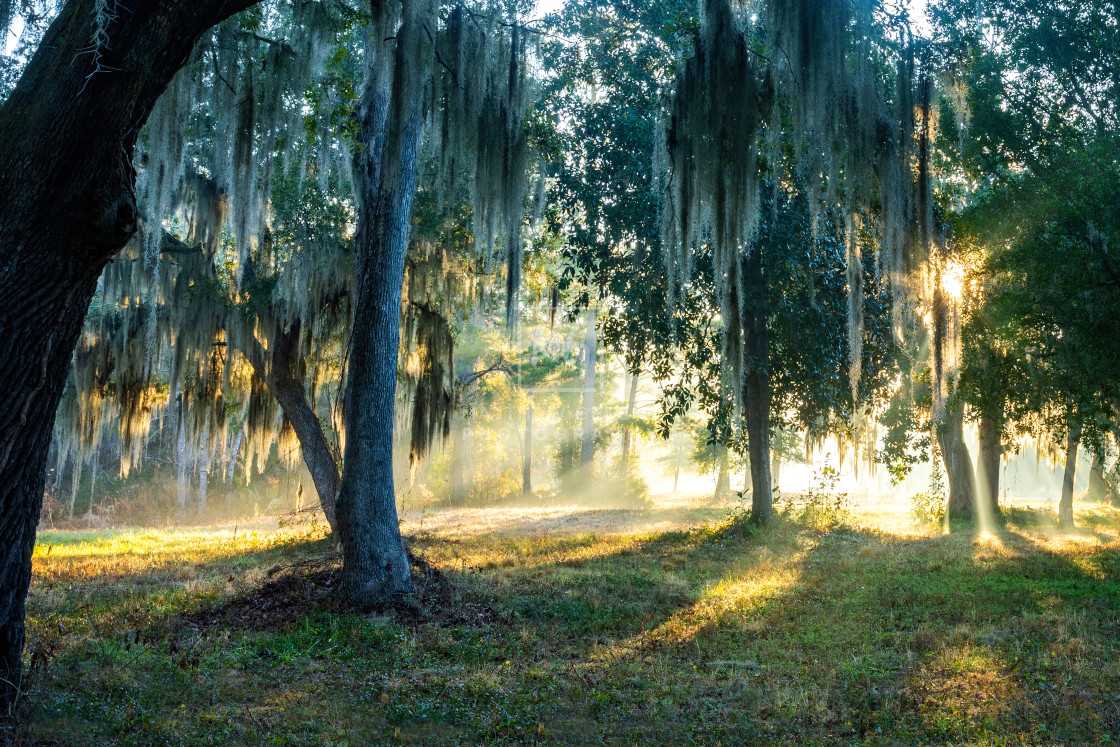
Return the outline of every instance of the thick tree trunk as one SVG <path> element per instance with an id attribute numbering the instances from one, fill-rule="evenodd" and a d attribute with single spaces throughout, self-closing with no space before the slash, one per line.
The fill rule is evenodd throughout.
<path id="1" fill-rule="evenodd" d="M 770 418 L 771 398 L 769 376 L 769 338 L 767 325 L 768 317 L 765 280 L 763 272 L 762 251 L 756 248 L 744 261 L 744 312 L 745 352 L 743 400 L 748 440 L 749 459 L 752 481 L 752 506 L 751 521 L 762 524 L 773 516 L 772 482 L 770 471 Z"/>
<path id="2" fill-rule="evenodd" d="M 44 488 L 47 456 L 55 415 L 72 352 L 97 280 L 95 271 L 78 278 L 70 262 L 22 262 L 8 250 L 0 274 L 0 292 L 6 300 L 0 309 L 0 424 L 0 620 L 0 719 L 11 719 L 21 680 L 21 655 L 24 639 L 24 604 L 31 573 L 31 556 Z M 5 249 L 13 245 L 4 240 Z"/>
<path id="3" fill-rule="evenodd" d="M 1073 505 L 1073 497 L 1076 472 L 1076 464 L 1078 455 L 1081 432 L 1081 426 L 1071 426 L 1067 432 L 1066 460 L 1062 485 L 1062 493 L 1058 510 L 1059 528 L 1070 529 L 1074 528 Z"/>
<path id="4" fill-rule="evenodd" d="M 532 391 L 530 390 L 526 413 L 524 447 L 522 466 L 522 491 L 523 497 L 531 497 L 533 493 L 531 476 L 532 462 L 533 432 L 533 409 L 531 399 L 532 395 Z"/>
<path id="5" fill-rule="evenodd" d="M 988 414 L 983 414 L 979 426 L 979 451 L 977 482 L 979 493 L 977 501 L 984 501 L 992 518 L 999 516 L 1000 462 L 1003 451 L 1001 430 L 999 424 L 999 419 Z"/>
<path id="6" fill-rule="evenodd" d="M 620 463 L 620 473 L 624 479 L 629 475 L 632 440 L 632 427 L 629 422 L 634 416 L 636 404 L 636 396 L 639 380 L 639 373 L 634 373 L 630 375 L 626 415 L 629 420 L 622 430 L 622 443 Z"/>
<path id="7" fill-rule="evenodd" d="M 336 503 L 341 484 L 339 469 L 324 434 L 321 421 L 307 400 L 305 388 L 295 375 L 293 368 L 299 354 L 301 322 L 295 319 L 287 331 L 280 330 L 276 333 L 273 348 L 267 355 L 252 338 L 245 342 L 253 346 L 251 350 L 244 351 L 258 377 L 264 381 L 281 407 L 297 436 L 302 456 L 314 483 L 321 507 L 332 532 L 337 532 Z"/>
<path id="8" fill-rule="evenodd" d="M 975 498 L 973 491 L 973 471 L 971 459 L 963 436 L 963 412 L 959 408 L 947 414 L 937 431 L 938 442 L 945 467 L 949 491 L 948 508 L 949 521 L 962 520 L 972 521 L 976 519 Z"/>
<path id="9" fill-rule="evenodd" d="M 423 61 L 425 57 L 422 22 L 409 12 L 392 40 L 386 39 L 391 30 L 374 26 L 367 55 L 376 55 L 367 67 L 366 87 L 358 114 L 362 147 L 355 157 L 358 185 L 360 226 L 355 242 L 357 266 L 345 407 L 347 430 L 343 477 L 336 511 L 344 563 L 339 592 L 345 602 L 362 607 L 390 596 L 406 593 L 411 589 L 410 567 L 399 529 L 394 490 L 393 439 L 402 289 L 423 121 Z"/>
<path id="10" fill-rule="evenodd" d="M 583 414 L 581 456 L 581 464 L 585 469 L 590 467 L 594 457 L 594 412 L 595 368 L 597 353 L 596 312 L 590 308 L 586 313 L 586 325 L 584 351 L 585 357 L 585 375 L 583 397 Z"/>
<path id="11" fill-rule="evenodd" d="M 20 688 L 24 603 L 30 579 L 30 561 L 45 480 L 47 451 L 57 408 L 73 351 L 101 270 L 135 233 L 137 221 L 131 153 L 138 133 L 166 85 L 185 62 L 201 33 L 227 16 L 252 4 L 252 0 L 195 0 L 191 2 L 132 0 L 108 27 L 109 44 L 101 50 L 102 72 L 96 72 L 87 47 L 94 31 L 96 0 L 69 0 L 51 25 L 10 96 L 0 107 L 0 296 L 6 300 L 0 309 L 0 717 L 9 717 Z"/>

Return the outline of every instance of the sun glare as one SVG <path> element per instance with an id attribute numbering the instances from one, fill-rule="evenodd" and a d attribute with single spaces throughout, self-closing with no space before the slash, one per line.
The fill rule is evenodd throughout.
<path id="1" fill-rule="evenodd" d="M 959 301 L 963 298 L 965 282 L 965 274 L 963 265 L 957 262 L 953 261 L 946 266 L 942 279 L 942 290 L 952 299 Z"/>

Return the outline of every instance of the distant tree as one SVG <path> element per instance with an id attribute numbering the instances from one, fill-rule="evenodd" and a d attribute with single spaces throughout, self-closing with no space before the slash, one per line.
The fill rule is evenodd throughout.
<path id="1" fill-rule="evenodd" d="M 998 492 L 997 464 L 1008 437 L 1018 433 L 1054 438 L 1064 444 L 1067 466 L 1059 513 L 1062 525 L 1072 525 L 1072 486 L 1079 444 L 1084 441 L 1101 457 L 1108 432 L 1116 425 L 1120 399 L 1115 373 L 1120 362 L 1120 346 L 1111 321 L 1120 310 L 1120 266 L 1108 249 L 1120 242 L 1120 223 L 1112 206 L 1120 202 L 1120 175 L 1114 155 L 1120 150 L 1120 34 L 1112 2 L 1066 3 L 1045 1 L 1028 5 L 1000 0 L 982 6 L 956 1 L 939 4 L 933 12 L 940 40 L 959 72 L 963 99 L 954 112 L 962 137 L 946 137 L 942 148 L 977 188 L 962 197 L 967 207 L 953 222 L 957 233 L 977 251 L 978 297 L 965 322 L 961 394 L 979 418 L 981 434 L 981 481 L 993 506 Z"/>

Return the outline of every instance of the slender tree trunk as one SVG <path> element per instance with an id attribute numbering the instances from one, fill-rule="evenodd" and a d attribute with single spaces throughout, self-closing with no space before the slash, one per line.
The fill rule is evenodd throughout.
<path id="1" fill-rule="evenodd" d="M 227 473 L 226 477 L 228 485 L 233 486 L 233 479 L 235 472 L 237 460 L 243 438 L 245 434 L 245 424 L 242 423 L 235 436 L 231 444 L 227 466 Z"/>
<path id="2" fill-rule="evenodd" d="M 407 11 L 392 40 L 392 29 L 375 20 L 366 53 L 375 57 L 367 66 L 367 78 L 358 116 L 362 146 L 356 156 L 359 227 L 355 242 L 356 281 L 345 407 L 347 432 L 342 483 L 336 507 L 344 565 L 338 593 L 348 603 L 363 607 L 390 596 L 406 593 L 412 588 L 409 563 L 399 529 L 394 491 L 393 444 L 401 297 L 423 121 L 424 46 L 422 20 Z"/>
<path id="3" fill-rule="evenodd" d="M 93 513 L 96 483 L 99 466 L 99 456 L 95 453 L 91 466 L 90 474 L 91 480 L 91 487 L 89 501 L 89 513 Z"/>
<path id="4" fill-rule="evenodd" d="M 999 516 L 1000 462 L 1003 452 L 1001 431 L 998 418 L 986 413 L 981 416 L 979 427 L 979 454 L 977 481 L 979 493 L 976 501 L 984 501 L 992 518 Z"/>
<path id="5" fill-rule="evenodd" d="M 1120 507 L 1120 459 L 1117 459 L 1110 470 L 1105 473 L 1105 478 L 1108 484 L 1109 494 L 1109 500 L 1111 504 L 1116 507 Z"/>
<path id="6" fill-rule="evenodd" d="M 526 412 L 524 447 L 522 465 L 522 492 L 524 497 L 528 498 L 532 496 L 532 482 L 531 478 L 532 458 L 533 434 L 533 421 L 532 392 L 530 389 Z"/>
<path id="7" fill-rule="evenodd" d="M 779 452 L 775 451 L 772 451 L 771 466 L 771 477 L 773 486 L 780 489 L 780 475 L 782 462 L 782 458 Z"/>
<path id="8" fill-rule="evenodd" d="M 245 340 L 246 354 L 257 376 L 263 380 L 281 407 L 297 436 L 303 460 L 308 469 L 314 483 L 321 507 L 332 532 L 337 532 L 336 503 L 341 484 L 338 466 L 326 440 L 320 420 L 308 401 L 304 385 L 296 378 L 293 368 L 299 355 L 301 324 L 299 320 L 294 320 L 287 331 L 278 330 L 268 359 L 254 339 Z"/>
<path id="9" fill-rule="evenodd" d="M 745 354 L 743 399 L 748 440 L 749 461 L 752 479 L 752 506 L 751 521 L 762 524 L 773 516 L 772 482 L 770 471 L 770 419 L 771 397 L 769 377 L 769 338 L 767 324 L 768 318 L 765 278 L 763 272 L 762 251 L 756 248 L 744 261 L 744 310 Z"/>
<path id="10" fill-rule="evenodd" d="M 632 433 L 632 427 L 629 421 L 634 417 L 636 402 L 636 396 L 639 380 L 639 373 L 635 372 L 630 376 L 626 415 L 628 420 L 622 431 L 622 444 L 620 464 L 620 471 L 624 480 L 629 474 L 630 468 Z"/>
<path id="11" fill-rule="evenodd" d="M 1081 432 L 1081 426 L 1071 426 L 1067 434 L 1066 461 L 1062 485 L 1062 493 L 1059 505 L 1059 526 L 1064 529 L 1070 529 L 1074 528 L 1073 503 L 1073 498 L 1076 468 Z"/>
<path id="12" fill-rule="evenodd" d="M 72 469 L 72 488 L 69 506 L 69 518 L 72 522 L 74 518 L 77 494 L 80 486 L 81 468 L 81 462 L 75 459 Z"/>
<path id="13" fill-rule="evenodd" d="M 207 507 L 207 500 L 209 464 L 210 460 L 209 455 L 209 431 L 210 427 L 209 416 L 207 416 L 202 435 L 201 451 L 199 459 L 199 479 L 198 502 L 197 508 L 199 516 L 203 515 Z"/>
<path id="14" fill-rule="evenodd" d="M 595 368 L 597 353 L 596 312 L 591 308 L 586 312 L 585 353 L 585 376 L 583 396 L 583 417 L 581 455 L 581 464 L 585 469 L 590 467 L 594 457 L 594 412 Z"/>
<path id="15" fill-rule="evenodd" d="M 681 470 L 680 467 L 676 467 L 674 472 L 674 476 L 673 493 L 677 493 L 678 490 L 679 478 Z"/>
<path id="16" fill-rule="evenodd" d="M 20 688 L 25 599 L 30 579 L 31 557 L 44 488 L 47 453 L 55 417 L 72 354 L 101 270 L 132 236 L 138 225 L 131 159 L 137 135 L 162 91 L 187 58 L 202 32 L 229 15 L 251 5 L 251 0 L 195 0 L 191 2 L 132 0 L 107 27 L 109 42 L 101 51 L 103 72 L 96 72 L 87 47 L 94 32 L 96 0 L 68 0 L 52 22 L 10 96 L 0 106 L 0 298 L 6 299 L 0 310 L 0 718 L 10 718 Z"/>
<path id="17" fill-rule="evenodd" d="M 944 421 L 937 429 L 938 441 L 945 467 L 949 491 L 948 508 L 949 521 L 962 520 L 972 521 L 976 519 L 975 498 L 973 491 L 973 471 L 971 459 L 963 436 L 963 413 L 958 406 L 955 410 L 947 413 Z"/>
<path id="18" fill-rule="evenodd" d="M 186 427 L 184 420 L 183 405 L 181 396 L 177 405 L 178 412 L 176 465 L 177 473 L 177 505 L 180 516 L 185 512 L 189 490 L 190 477 L 189 473 L 190 465 L 187 446 Z"/>
<path id="19" fill-rule="evenodd" d="M 725 499 L 730 493 L 730 485 L 729 462 L 728 458 L 726 454 L 720 457 L 717 474 L 717 479 L 714 497 L 717 501 Z"/>
<path id="20" fill-rule="evenodd" d="M 1113 498 L 1112 492 L 1112 488 L 1105 476 L 1105 462 L 1098 454 L 1094 454 L 1090 471 L 1087 499 L 1096 502 L 1111 502 Z"/>

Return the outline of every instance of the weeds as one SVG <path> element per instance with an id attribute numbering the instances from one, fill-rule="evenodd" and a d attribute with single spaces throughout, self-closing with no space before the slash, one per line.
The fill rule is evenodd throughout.
<path id="1" fill-rule="evenodd" d="M 803 523 L 820 531 L 828 532 L 852 522 L 853 516 L 847 494 L 838 490 L 840 478 L 839 470 L 832 466 L 829 454 L 823 466 L 816 471 L 806 493 L 803 497 L 798 518 Z"/>

